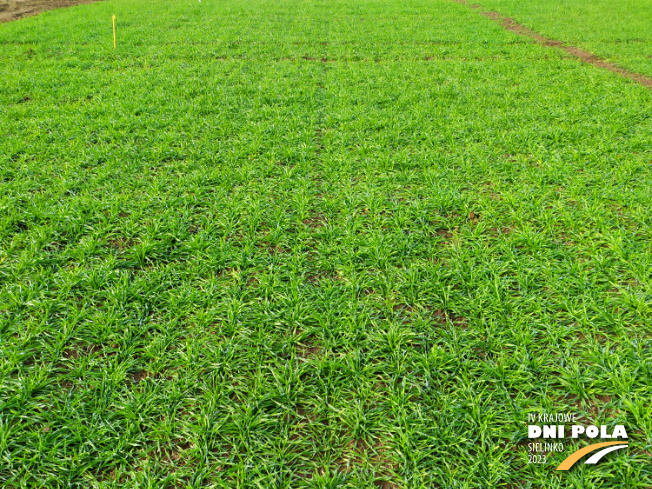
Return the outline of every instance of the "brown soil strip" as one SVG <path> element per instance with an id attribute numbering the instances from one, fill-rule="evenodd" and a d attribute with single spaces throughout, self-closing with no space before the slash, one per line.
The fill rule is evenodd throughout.
<path id="1" fill-rule="evenodd" d="M 497 23 L 507 30 L 522 36 L 528 37 L 545 46 L 559 48 L 583 62 L 591 65 L 611 72 L 638 83 L 652 90 L 652 78 L 641 74 L 629 71 L 615 64 L 602 59 L 594 54 L 577 47 L 565 45 L 562 42 L 550 39 L 520 24 L 514 20 L 499 13 L 490 11 L 486 12 L 482 11 L 481 14 Z M 451 0 L 451 1 L 468 6 L 475 9 L 479 9 L 479 5 L 470 5 L 464 0 Z"/>
<path id="2" fill-rule="evenodd" d="M 74 6 L 78 4 L 89 4 L 99 0 L 0 0 L 0 23 L 13 21 L 25 17 L 35 15 L 43 11 Z"/>

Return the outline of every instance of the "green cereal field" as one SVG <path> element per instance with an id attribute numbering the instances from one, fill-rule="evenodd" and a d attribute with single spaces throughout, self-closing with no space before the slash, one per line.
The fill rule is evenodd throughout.
<path id="1" fill-rule="evenodd" d="M 652 487 L 652 89 L 640 83 L 509 30 L 483 13 L 496 12 L 546 37 L 582 49 L 625 71 L 652 79 L 652 0 L 391 0 L 111 0 L 49 11 L 0 25 L 0 488 L 223 488 L 624 489 Z M 554 470 L 573 451 L 605 439 L 581 437 L 561 440 L 529 438 L 529 421 L 545 413 L 573 413 L 577 424 L 627 428 L 628 445 L 591 466 L 582 460 L 568 471 Z M 563 450 L 532 451 L 529 443 L 562 442 Z M 112 16 L 116 17 L 116 50 L 113 46 Z"/>

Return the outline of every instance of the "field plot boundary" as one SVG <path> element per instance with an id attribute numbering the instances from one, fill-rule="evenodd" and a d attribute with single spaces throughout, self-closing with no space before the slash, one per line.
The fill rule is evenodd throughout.
<path id="1" fill-rule="evenodd" d="M 492 20 L 507 30 L 516 34 L 527 37 L 534 40 L 543 46 L 559 48 L 583 62 L 619 75 L 625 78 L 636 82 L 652 90 L 652 78 L 639 73 L 630 71 L 614 63 L 609 62 L 590 52 L 575 46 L 567 45 L 560 41 L 554 40 L 540 34 L 519 23 L 515 20 L 498 12 L 492 11 L 480 11 L 480 14 Z M 481 6 L 474 4 L 472 5 L 464 0 L 450 0 L 477 10 L 481 10 Z"/>

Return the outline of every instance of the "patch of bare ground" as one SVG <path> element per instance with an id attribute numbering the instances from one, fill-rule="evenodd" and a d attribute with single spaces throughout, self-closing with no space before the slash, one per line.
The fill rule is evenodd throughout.
<path id="1" fill-rule="evenodd" d="M 392 489 L 400 487 L 393 482 L 398 466 L 390 460 L 389 449 L 382 443 L 378 441 L 372 445 L 363 439 L 351 439 L 347 445 L 342 456 L 334 461 L 335 468 L 338 473 L 347 474 L 356 467 L 362 467 L 368 464 L 375 467 L 375 474 L 374 487 L 386 489 Z"/>
<path id="2" fill-rule="evenodd" d="M 109 246 L 117 251 L 122 252 L 131 247 L 134 246 L 135 242 L 134 240 L 129 238 L 123 237 L 118 237 L 107 241 Z"/>
<path id="3" fill-rule="evenodd" d="M 308 335 L 296 344 L 296 353 L 298 357 L 304 360 L 307 360 L 320 354 L 322 350 L 322 348 L 317 339 L 314 335 Z"/>
<path id="4" fill-rule="evenodd" d="M 566 45 L 560 41 L 550 39 L 497 12 L 489 11 L 482 11 L 481 14 L 497 23 L 507 30 L 516 34 L 530 38 L 545 46 L 559 48 L 583 62 L 591 65 L 611 72 L 628 79 L 636 82 L 652 90 L 652 78 L 638 73 L 632 72 L 601 58 L 590 52 L 574 46 Z M 451 0 L 451 1 L 477 9 L 481 8 L 477 5 L 470 5 L 464 0 Z"/>
<path id="5" fill-rule="evenodd" d="M 25 17 L 35 15 L 41 12 L 49 10 L 74 6 L 78 4 L 87 4 L 94 3 L 99 0 L 0 0 L 0 23 L 13 21 Z"/>
<path id="6" fill-rule="evenodd" d="M 303 224 L 307 227 L 314 229 L 324 228 L 327 224 L 327 219 L 321 214 L 316 214 L 303 220 Z"/>
<path id="7" fill-rule="evenodd" d="M 437 228 L 434 232 L 437 236 L 441 236 L 447 244 L 452 239 L 454 235 L 449 229 L 445 228 Z M 455 228 L 456 233 L 459 229 L 460 228 Z"/>
<path id="8" fill-rule="evenodd" d="M 144 380 L 150 376 L 149 372 L 143 371 L 138 371 L 132 375 L 132 381 L 135 385 L 136 384 Z"/>
<path id="9" fill-rule="evenodd" d="M 508 235 L 512 233 L 513 229 L 509 227 L 501 227 L 500 229 L 496 227 L 492 227 L 488 229 L 488 234 L 493 237 L 496 237 L 504 235 Z"/>

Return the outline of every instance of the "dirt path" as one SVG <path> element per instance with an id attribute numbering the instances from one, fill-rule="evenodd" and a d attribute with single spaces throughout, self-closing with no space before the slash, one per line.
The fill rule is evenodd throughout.
<path id="1" fill-rule="evenodd" d="M 35 15 L 43 11 L 72 6 L 79 4 L 84 4 L 93 3 L 98 0 L 0 0 L 0 23 L 12 21 L 28 16 Z"/>
<path id="2" fill-rule="evenodd" d="M 507 30 L 532 39 L 545 46 L 554 47 L 561 49 L 585 63 L 604 69 L 641 84 L 652 90 L 652 78 L 638 73 L 632 72 L 617 65 L 600 58 L 594 54 L 577 47 L 563 44 L 562 42 L 550 39 L 520 24 L 514 20 L 497 12 L 487 11 L 480 11 L 481 14 L 497 23 Z M 480 9 L 479 5 L 470 5 L 464 0 L 451 0 L 470 7 L 474 9 Z"/>

